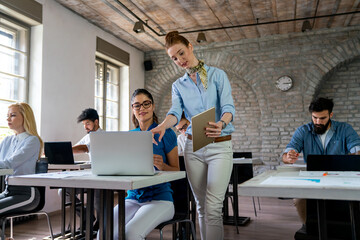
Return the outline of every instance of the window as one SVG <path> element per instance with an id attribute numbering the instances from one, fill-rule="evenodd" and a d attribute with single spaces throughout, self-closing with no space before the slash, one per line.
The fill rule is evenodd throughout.
<path id="1" fill-rule="evenodd" d="M 27 99 L 28 71 L 29 49 L 29 34 L 30 30 L 28 26 L 15 20 L 8 18 L 2 14 L 0 14 L 0 141 L 6 136 L 12 133 L 8 128 L 6 117 L 9 105 L 17 101 L 25 102 Z"/>
<path id="2" fill-rule="evenodd" d="M 119 122 L 120 118 L 119 114 L 120 110 L 119 103 L 120 97 L 120 67 L 100 58 L 96 58 L 95 75 L 95 109 L 98 111 L 100 123 L 100 127 L 108 131 L 118 131 L 120 126 Z"/>

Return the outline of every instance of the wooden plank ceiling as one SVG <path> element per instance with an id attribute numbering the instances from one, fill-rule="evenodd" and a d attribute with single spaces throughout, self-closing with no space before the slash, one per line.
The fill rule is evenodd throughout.
<path id="1" fill-rule="evenodd" d="M 175 30 L 182 32 L 196 31 L 191 33 L 183 33 L 194 45 L 204 45 L 214 42 L 234 41 L 249 38 L 258 38 L 278 34 L 282 34 L 302 31 L 303 22 L 309 17 L 318 17 L 309 19 L 312 29 L 317 29 L 341 27 L 360 25 L 360 0 L 120 0 L 55 0 L 66 7 L 70 9 L 94 24 L 144 52 L 164 48 L 164 35 L 168 32 Z M 140 19 L 150 27 L 145 26 L 145 32 L 136 34 L 133 30 L 134 24 Z M 199 32 L 205 32 L 207 42 L 197 43 L 196 40 Z M 343 15 L 341 13 L 352 13 Z M 263 23 L 276 22 L 271 24 Z M 215 28 L 216 30 L 207 31 Z"/>

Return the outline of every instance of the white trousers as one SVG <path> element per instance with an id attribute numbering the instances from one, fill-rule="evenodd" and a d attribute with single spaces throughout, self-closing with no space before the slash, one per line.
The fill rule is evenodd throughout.
<path id="1" fill-rule="evenodd" d="M 201 239 L 204 240 L 223 240 L 223 229 L 222 208 L 225 195 L 230 179 L 233 166 L 232 147 L 231 141 L 212 143 L 202 148 L 194 153 L 192 150 L 192 141 L 187 139 L 185 146 L 185 151 L 184 156 L 186 168 L 187 176 L 194 195 L 197 206 Z"/>
<path id="2" fill-rule="evenodd" d="M 159 201 L 155 200 L 148 202 L 140 203 L 135 200 L 125 200 L 125 236 L 126 240 L 142 240 L 157 226 L 161 223 L 168 220 L 172 219 L 174 215 L 174 207 L 173 202 L 167 201 Z M 114 239 L 118 239 L 118 205 L 116 205 L 114 209 Z"/>

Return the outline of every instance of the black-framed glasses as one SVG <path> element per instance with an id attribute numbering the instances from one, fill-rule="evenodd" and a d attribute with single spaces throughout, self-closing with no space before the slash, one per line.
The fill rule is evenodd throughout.
<path id="1" fill-rule="evenodd" d="M 152 104 L 152 101 L 148 100 L 144 101 L 144 102 L 140 104 L 141 103 L 135 103 L 131 105 L 134 110 L 140 110 L 140 109 L 142 105 L 144 109 L 145 109 L 149 108 Z"/>

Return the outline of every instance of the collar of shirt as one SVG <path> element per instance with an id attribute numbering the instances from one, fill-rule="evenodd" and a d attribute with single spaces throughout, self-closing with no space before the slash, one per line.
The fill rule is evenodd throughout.
<path id="1" fill-rule="evenodd" d="M 189 74 L 186 72 L 185 73 L 181 79 L 179 80 L 183 81 L 187 81 L 185 80 L 192 81 L 192 79 L 191 79 Z M 204 66 L 207 72 L 209 71 L 209 68 L 205 63 Z M 199 78 L 199 74 L 197 72 L 196 77 L 197 75 L 197 79 Z"/>
<path id="2" fill-rule="evenodd" d="M 22 132 L 24 133 L 21 133 L 17 135 L 16 136 L 16 140 L 19 142 L 23 141 L 23 140 L 29 136 L 31 135 L 26 132 Z"/>
<path id="3" fill-rule="evenodd" d="M 158 126 L 158 124 L 154 122 L 153 121 L 153 125 L 152 123 L 149 128 L 146 130 L 149 131 L 157 126 Z M 137 128 L 130 131 L 142 131 L 140 128 L 140 127 Z"/>

